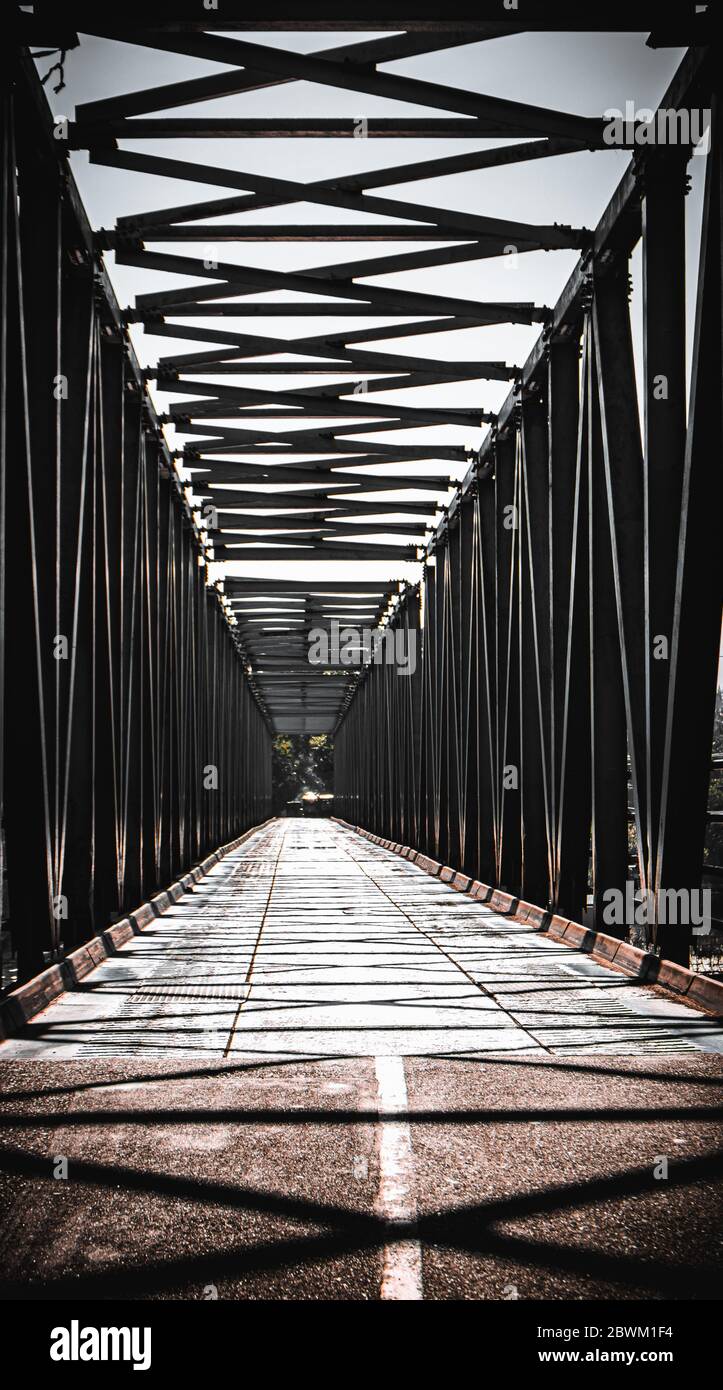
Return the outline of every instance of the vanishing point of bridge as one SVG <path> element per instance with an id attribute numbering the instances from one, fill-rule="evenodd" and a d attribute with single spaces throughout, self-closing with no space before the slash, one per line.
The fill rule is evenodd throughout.
<path id="1" fill-rule="evenodd" d="M 606 119 L 484 94 L 439 77 L 469 45 L 514 44 L 525 28 L 457 14 L 390 25 L 377 6 L 342 26 L 308 13 L 302 47 L 266 14 L 165 24 L 129 7 L 123 21 L 41 5 L 17 16 L 4 112 L 2 374 L 3 918 L 1 1164 L 5 1177 L 0 1285 L 5 1297 L 159 1297 L 477 1298 L 709 1297 L 715 1281 L 716 1099 L 721 1083 L 723 993 L 699 945 L 720 937 L 710 784 L 720 631 L 721 401 L 721 162 L 715 58 L 702 16 L 659 104 L 660 113 L 707 114 L 705 142 L 641 140 L 639 112 L 612 149 Z M 497 201 L 425 195 L 424 183 L 517 167 L 619 159 L 631 155 L 596 227 L 509 218 Z M 334 736 L 334 818 L 272 817 L 272 740 L 280 734 Z M 516 265 L 539 252 L 569 257 L 572 271 L 555 303 L 512 296 Z M 688 180 L 703 164 L 695 299 L 686 300 Z M 485 351 L 485 332 L 525 328 L 530 349 L 511 362 Z M 117 214 L 110 226 L 86 212 L 89 170 Z M 326 144 L 349 171 L 318 176 L 303 152 Z M 669 43 L 629 5 L 619 30 L 645 29 L 651 53 Z M 640 250 L 640 320 L 631 315 L 631 267 Z M 62 1159 L 75 1185 L 72 1207 L 49 1166 Z M 60 115 L 51 88 L 77 90 L 73 115 Z M 353 633 L 369 630 L 378 646 L 360 654 Z M 87 58 L 110 67 L 99 87 Z M 278 173 L 278 144 L 294 153 Z"/>

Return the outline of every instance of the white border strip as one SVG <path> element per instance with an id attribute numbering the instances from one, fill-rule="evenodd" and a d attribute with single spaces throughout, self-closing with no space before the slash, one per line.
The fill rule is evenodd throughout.
<path id="1" fill-rule="evenodd" d="M 404 1118 L 380 1121 L 379 1150 L 380 1183 L 376 1206 L 377 1213 L 389 1226 L 400 1225 L 407 1230 L 418 1218 L 414 1186 L 414 1164 L 410 1126 Z M 420 1241 L 407 1235 L 398 1241 L 390 1238 L 384 1248 L 380 1299 L 385 1300 L 423 1300 L 422 1255 Z M 407 1112 L 408 1102 L 403 1058 L 398 1056 L 377 1056 L 375 1060 L 379 1110 L 381 1114 L 398 1113 L 402 1118 Z"/>

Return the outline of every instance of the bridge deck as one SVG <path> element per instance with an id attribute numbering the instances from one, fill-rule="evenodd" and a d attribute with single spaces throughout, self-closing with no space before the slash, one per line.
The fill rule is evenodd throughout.
<path id="1" fill-rule="evenodd" d="M 329 822 L 281 821 L 258 833 L 218 865 L 197 889 L 0 1050 L 0 1255 L 5 1269 L 0 1296 L 174 1298 L 446 1299 L 714 1297 L 719 1278 L 719 1110 L 722 1034 L 715 1022 L 478 906 L 405 862 Z M 58 1160 L 67 1161 L 66 1181 L 56 1180 Z"/>
<path id="2" fill-rule="evenodd" d="M 561 1056 L 582 1052 L 631 1055 L 723 1050 L 723 1029 L 704 1014 L 658 996 L 651 990 L 464 897 L 398 857 L 327 821 L 280 820 L 260 831 L 218 864 L 195 890 L 88 977 L 78 991 L 61 997 L 31 1024 L 22 1038 L 5 1044 L 0 1056 L 45 1058 L 282 1056 L 551 1054 Z"/>

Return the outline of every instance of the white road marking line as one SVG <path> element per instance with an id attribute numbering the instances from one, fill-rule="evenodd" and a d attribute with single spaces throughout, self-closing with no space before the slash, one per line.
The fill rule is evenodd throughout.
<path id="1" fill-rule="evenodd" d="M 379 1109 L 381 1114 L 398 1113 L 400 1120 L 384 1120 L 380 1122 L 380 1148 L 379 1155 L 380 1181 L 376 1207 L 377 1214 L 391 1227 L 398 1224 L 407 1230 L 417 1219 L 417 1209 L 414 1191 L 414 1165 L 410 1127 L 405 1118 L 408 1102 L 403 1058 L 398 1056 L 377 1056 L 375 1060 Z M 383 1252 L 383 1266 L 380 1296 L 382 1300 L 423 1300 L 421 1247 L 419 1241 L 406 1235 L 404 1239 L 388 1241 Z"/>

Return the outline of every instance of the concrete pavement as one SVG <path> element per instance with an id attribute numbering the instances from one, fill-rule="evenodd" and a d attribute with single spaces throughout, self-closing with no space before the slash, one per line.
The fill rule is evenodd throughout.
<path id="1" fill-rule="evenodd" d="M 88 977 L 38 1015 L 20 1037 L 0 1046 L 0 1058 L 84 1059 L 93 1057 L 202 1058 L 273 1056 L 479 1055 L 503 1053 L 562 1056 L 583 1051 L 626 1055 L 723 1050 L 723 1029 L 705 1014 L 676 1003 L 450 889 L 409 863 L 329 821 L 280 820 L 260 831 L 215 866 L 204 881 Z"/>

